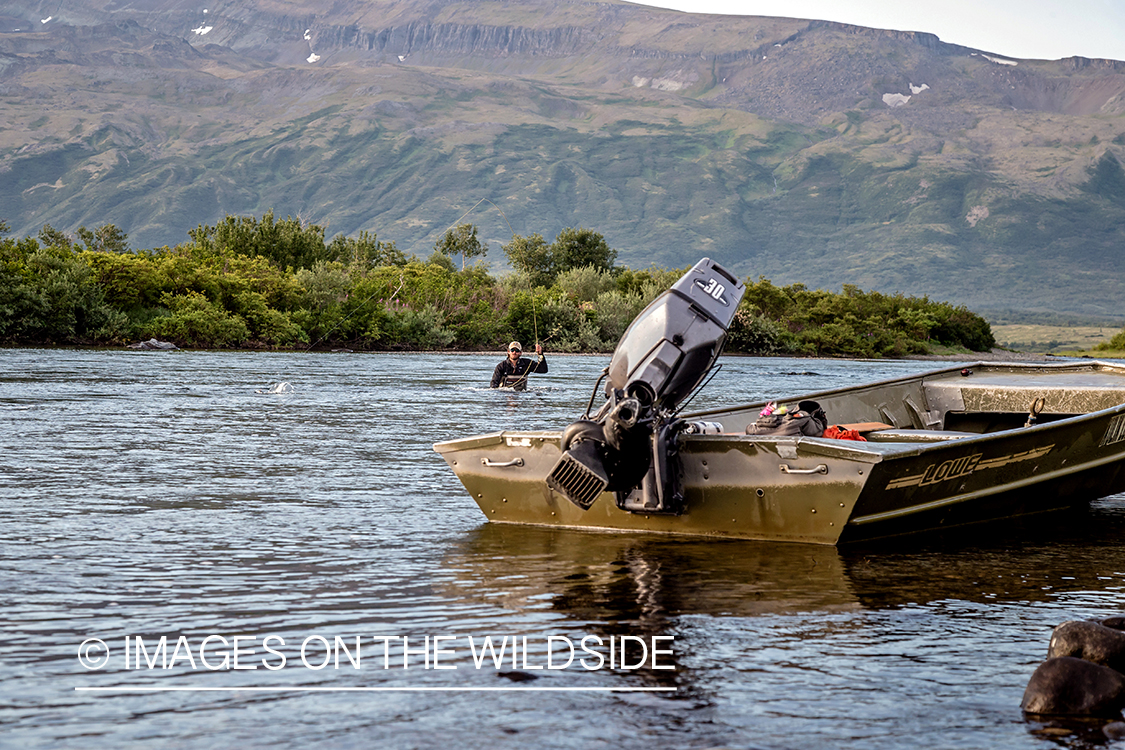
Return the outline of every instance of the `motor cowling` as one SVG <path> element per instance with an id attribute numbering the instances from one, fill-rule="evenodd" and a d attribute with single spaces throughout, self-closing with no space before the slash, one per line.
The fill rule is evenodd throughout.
<path id="1" fill-rule="evenodd" d="M 728 330 L 746 287 L 718 264 L 705 257 L 637 316 L 619 340 L 606 373 L 605 402 L 594 417 L 575 422 L 564 431 L 563 454 L 546 479 L 548 486 L 581 508 L 588 509 L 603 491 L 616 491 L 618 506 L 638 512 L 673 513 L 680 511 L 680 495 L 672 485 L 677 482 L 675 438 L 679 430 L 673 412 L 703 382 L 722 350 Z M 640 486 L 643 497 L 639 500 L 633 491 Z"/>

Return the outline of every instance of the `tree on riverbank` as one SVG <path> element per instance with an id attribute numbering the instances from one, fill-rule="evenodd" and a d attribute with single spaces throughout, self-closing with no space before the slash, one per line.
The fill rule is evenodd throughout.
<path id="1" fill-rule="evenodd" d="M 502 248 L 512 267 L 526 276 L 531 283 L 548 287 L 554 284 L 559 275 L 568 271 L 588 267 L 601 271 L 612 271 L 617 254 L 599 233 L 583 228 L 567 228 L 558 233 L 554 242 L 548 244 L 541 235 L 535 234 L 525 237 L 514 235 L 511 241 Z"/>
<path id="2" fill-rule="evenodd" d="M 461 256 L 461 271 L 465 270 L 466 261 L 471 258 L 484 257 L 489 249 L 486 243 L 481 243 L 477 236 L 477 228 L 470 224 L 460 224 L 453 228 L 449 229 L 435 245 L 434 251 L 451 258 L 455 255 Z"/>
<path id="3" fill-rule="evenodd" d="M 645 305 L 668 288 L 686 269 L 629 269 L 613 266 L 616 255 L 602 236 L 590 229 L 566 229 L 549 245 L 540 235 L 516 236 L 504 249 L 518 271 L 496 279 L 479 265 L 457 270 L 440 246 L 430 262 L 407 256 L 367 231 L 352 239 L 339 234 L 326 243 L 324 228 L 289 217 L 278 221 L 269 211 L 261 218 L 228 216 L 214 227 L 201 226 L 189 232 L 190 241 L 171 247 L 128 251 L 125 236 L 107 225 L 73 238 L 46 225 L 36 238 L 7 239 L 8 226 L 0 221 L 0 342 L 8 344 L 116 345 L 155 337 L 199 348 L 299 348 L 344 346 L 368 350 L 498 349 L 508 340 L 541 341 L 554 351 L 611 352 L 624 330 Z M 763 277 L 749 284 L 728 336 L 727 350 L 754 354 L 876 357 L 926 353 L 933 343 L 979 351 L 995 346 L 988 322 L 965 308 L 921 298 L 866 292 L 848 285 L 839 294 L 792 285 L 780 288 Z M 472 258 L 474 246 L 457 244 L 460 238 L 476 238 L 475 226 L 458 227 L 447 249 Z"/>

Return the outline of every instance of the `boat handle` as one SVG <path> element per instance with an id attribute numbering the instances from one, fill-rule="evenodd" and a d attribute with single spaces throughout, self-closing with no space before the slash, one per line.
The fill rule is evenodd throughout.
<path id="1" fill-rule="evenodd" d="M 517 466 L 523 466 L 524 462 L 523 458 L 518 457 L 506 462 L 494 462 L 487 458 L 482 458 L 481 461 L 482 465 L 489 467 L 496 467 L 501 468 Z"/>
<path id="2" fill-rule="evenodd" d="M 807 469 L 794 469 L 785 464 L 780 464 L 780 469 L 782 473 L 791 474 L 816 474 L 814 473 L 824 474 L 828 474 L 828 467 L 824 464 L 818 464 L 815 468 Z"/>

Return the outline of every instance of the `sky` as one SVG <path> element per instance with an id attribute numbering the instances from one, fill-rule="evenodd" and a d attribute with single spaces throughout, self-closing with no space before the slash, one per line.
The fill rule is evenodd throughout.
<path id="1" fill-rule="evenodd" d="M 928 32 L 936 35 L 943 41 L 1005 56 L 1023 59 L 1057 59 L 1073 56 L 1125 60 L 1125 0 L 923 0 L 912 2 L 901 0 L 633 0 L 638 3 L 696 13 L 767 16 L 829 20 L 876 28 Z"/>

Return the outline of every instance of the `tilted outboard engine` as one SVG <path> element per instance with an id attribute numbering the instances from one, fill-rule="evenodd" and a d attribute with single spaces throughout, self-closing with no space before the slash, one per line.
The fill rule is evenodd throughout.
<path id="1" fill-rule="evenodd" d="M 746 287 L 723 268 L 705 257 L 671 287 L 643 310 L 624 333 L 603 376 L 609 376 L 605 388 L 606 402 L 595 416 L 572 423 L 563 433 L 563 454 L 547 478 L 547 485 L 581 508 L 588 509 L 603 491 L 615 491 L 618 506 L 629 511 L 648 513 L 682 513 L 682 495 L 679 485 L 676 436 L 686 425 L 674 416 L 678 406 L 705 378 L 721 352 L 729 327 Z"/>

